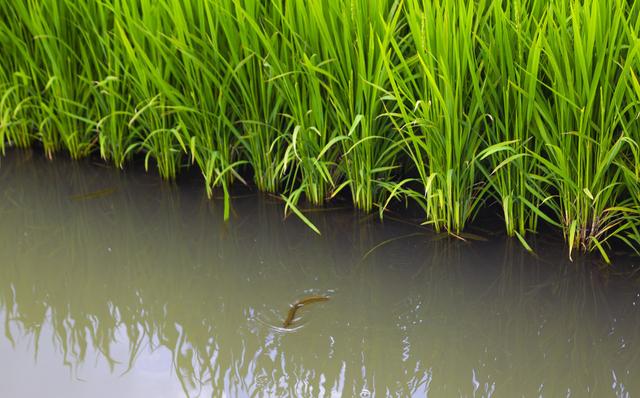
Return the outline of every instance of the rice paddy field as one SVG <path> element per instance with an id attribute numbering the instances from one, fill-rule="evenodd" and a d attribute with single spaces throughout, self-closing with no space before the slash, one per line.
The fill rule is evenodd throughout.
<path id="1" fill-rule="evenodd" d="M 640 2 L 625 0 L 19 0 L 0 0 L 0 323 L 0 397 L 65 396 L 250 397 L 503 397 L 630 397 L 640 394 L 640 273 Z"/>
<path id="2" fill-rule="evenodd" d="M 385 217 L 389 210 L 407 206 L 419 210 L 423 224 L 460 238 L 485 210 L 502 221 L 502 229 L 529 250 L 536 233 L 562 233 L 570 259 L 578 252 L 594 252 L 609 263 L 612 249 L 622 245 L 631 253 L 640 251 L 640 2 L 621 0 L 502 1 L 368 0 L 26 0 L 18 2 L 4 0 L 0 2 L 0 152 L 37 145 L 49 159 L 67 152 L 73 159 L 98 155 L 119 169 L 138 159 L 170 181 L 189 169 L 198 169 L 209 196 L 220 196 L 228 219 L 231 187 L 246 184 L 277 196 L 314 231 L 322 233 L 300 210 L 301 205 L 323 206 L 346 198 L 355 208 Z"/>

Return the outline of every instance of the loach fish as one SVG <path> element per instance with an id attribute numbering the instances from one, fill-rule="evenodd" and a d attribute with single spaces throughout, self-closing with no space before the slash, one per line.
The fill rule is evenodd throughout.
<path id="1" fill-rule="evenodd" d="M 81 201 L 95 199 L 106 196 L 110 195 L 117 191 L 117 188 L 104 188 L 106 189 L 101 189 L 96 191 L 84 194 L 72 195 L 70 198 L 75 201 Z"/>
<path id="2" fill-rule="evenodd" d="M 329 296 L 315 295 L 311 295 L 313 296 L 308 296 L 301 299 L 292 304 L 289 310 L 286 318 L 283 323 L 283 328 L 288 328 L 293 323 L 295 315 L 298 309 L 308 304 L 319 302 L 328 301 L 330 297 Z"/>

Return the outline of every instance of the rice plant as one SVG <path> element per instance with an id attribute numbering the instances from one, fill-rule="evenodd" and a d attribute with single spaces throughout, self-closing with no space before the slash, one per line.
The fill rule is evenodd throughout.
<path id="1" fill-rule="evenodd" d="M 31 144 L 33 137 L 29 130 L 27 119 L 22 116 L 29 103 L 29 97 L 20 97 L 20 87 L 19 82 L 12 86 L 8 85 L 0 89 L 3 94 L 0 100 L 0 154 L 4 154 L 6 145 L 12 146 L 27 147 Z"/>
<path id="2" fill-rule="evenodd" d="M 487 2 L 426 2 L 406 1 L 406 33 L 392 41 L 398 62 L 388 66 L 396 109 L 391 114 L 406 151 L 417 174 L 418 188 L 406 190 L 424 208 L 427 221 L 438 231 L 445 229 L 454 234 L 460 233 L 475 213 L 483 198 L 484 190 L 476 160 L 482 148 L 485 132 L 485 121 L 488 117 L 485 101 L 486 83 L 483 78 L 485 66 L 478 57 L 480 30 L 487 20 Z"/>
<path id="3" fill-rule="evenodd" d="M 494 1 L 490 6 L 488 27 L 480 44 L 483 58 L 487 68 L 486 77 L 490 86 L 484 93 L 488 113 L 486 141 L 487 146 L 480 157 L 489 161 L 487 179 L 491 186 L 490 192 L 501 205 L 507 235 L 518 237 L 527 248 L 524 236 L 529 231 L 536 231 L 539 216 L 547 217 L 537 209 L 544 201 L 539 192 L 546 190 L 546 185 L 536 177 L 538 164 L 528 152 L 538 153 L 542 143 L 534 137 L 536 104 L 542 98 L 541 87 L 538 78 L 541 64 L 542 42 L 547 6 L 542 2 L 517 1 L 513 2 Z"/>
<path id="4" fill-rule="evenodd" d="M 242 161 L 238 160 L 238 128 L 231 114 L 232 107 L 227 94 L 231 87 L 231 77 L 225 59 L 227 45 L 221 38 L 221 20 L 226 17 L 224 13 L 219 11 L 215 2 L 202 2 L 192 6 L 188 3 L 172 0 L 165 3 L 170 12 L 170 21 L 174 34 L 165 36 L 169 45 L 178 51 L 176 67 L 173 71 L 172 80 L 180 83 L 176 96 L 184 111 L 179 113 L 180 124 L 184 128 L 179 134 L 183 135 L 193 162 L 197 163 L 203 175 L 208 195 L 212 196 L 214 186 L 220 186 L 224 188 L 226 199 L 229 185 L 235 178 L 243 180 L 234 170 Z"/>
<path id="5" fill-rule="evenodd" d="M 322 5 L 314 8 L 318 22 L 322 24 L 322 43 L 333 43 L 323 47 L 324 58 L 334 61 L 330 64 L 329 99 L 342 149 L 340 166 L 345 179 L 333 194 L 348 186 L 354 206 L 369 212 L 374 206 L 384 204 L 390 192 L 389 185 L 393 183 L 393 171 L 400 166 L 396 162 L 398 145 L 389 121 L 381 116 L 384 112 L 384 91 L 389 88 L 389 77 L 385 62 L 391 56 L 389 48 L 395 33 L 401 11 L 401 1 L 381 1 L 372 3 L 364 0 L 351 0 L 346 3 L 325 0 Z"/>
<path id="6" fill-rule="evenodd" d="M 640 5 L 629 1 L 561 0 L 477 0 L 472 2 L 421 0 L 270 0 L 157 0 L 26 0 L 18 3 L 0 0 L 0 42 L 4 53 L 0 69 L 0 152 L 37 143 L 50 159 L 61 148 L 75 158 L 95 153 L 122 169 L 134 155 L 143 158 L 148 168 L 153 161 L 163 178 L 175 178 L 183 167 L 198 167 L 210 198 L 217 187 L 223 190 L 228 217 L 231 184 L 241 182 L 281 196 L 289 209 L 314 228 L 297 207 L 302 200 L 320 206 L 338 196 L 350 197 L 355 207 L 368 212 L 377 207 L 382 217 L 393 199 L 413 200 L 424 210 L 424 222 L 460 238 L 481 207 L 498 208 L 508 234 L 530 249 L 526 239 L 544 223 L 563 233 L 571 256 L 575 250 L 597 251 L 608 261 L 611 241 L 618 239 L 640 252 L 640 78 Z"/>
<path id="7" fill-rule="evenodd" d="M 230 78 L 229 87 L 226 93 L 231 118 L 237 127 L 235 131 L 245 156 L 252 169 L 254 181 L 259 190 L 276 193 L 282 187 L 282 176 L 279 169 L 285 152 L 285 144 L 290 136 L 284 127 L 286 123 L 283 113 L 284 99 L 278 95 L 275 83 L 272 79 L 274 74 L 270 59 L 278 55 L 270 53 L 279 47 L 271 47 L 271 43 L 277 43 L 278 37 L 264 22 L 268 21 L 269 3 L 252 0 L 225 0 L 218 3 L 221 20 L 220 40 L 224 40 L 226 50 L 222 61 L 225 66 L 224 73 Z"/>
<path id="8" fill-rule="evenodd" d="M 637 116 L 632 111 L 637 109 L 637 95 L 631 91 L 639 49 L 637 38 L 637 22 L 628 19 L 638 11 L 628 12 L 629 2 L 616 0 L 610 4 L 593 1 L 571 1 L 550 5 L 546 20 L 546 28 L 542 45 L 544 60 L 541 76 L 547 95 L 537 101 L 535 137 L 543 143 L 541 152 L 530 152 L 541 168 L 540 178 L 554 188 L 545 199 L 545 204 L 561 227 L 570 247 L 570 256 L 573 249 L 598 250 L 606 257 L 604 245 L 627 221 L 624 208 L 628 207 L 631 199 L 624 183 L 621 160 L 637 144 L 630 129 L 631 121 Z"/>
<path id="9" fill-rule="evenodd" d="M 330 190 L 335 188 L 336 181 L 339 177 L 336 163 L 339 137 L 332 121 L 332 113 L 329 102 L 325 101 L 330 91 L 327 83 L 331 78 L 328 69 L 333 60 L 322 58 L 321 26 L 317 22 L 315 12 L 321 11 L 321 4 L 298 1 L 282 1 L 270 3 L 275 17 L 273 28 L 277 35 L 282 50 L 279 55 L 270 58 L 270 65 L 275 74 L 271 79 L 277 87 L 277 91 L 284 100 L 284 110 L 290 137 L 286 145 L 280 168 L 281 175 L 289 175 L 287 188 L 293 203 L 297 203 L 302 192 L 309 202 L 320 206 L 328 198 Z M 269 54 L 276 55 L 272 50 Z"/>
<path id="10" fill-rule="evenodd" d="M 21 35 L 21 39 L 26 47 L 30 49 L 29 56 L 24 59 L 25 67 L 33 83 L 34 94 L 32 97 L 38 110 L 37 131 L 50 158 L 61 143 L 73 158 L 88 155 L 95 143 L 95 119 L 89 107 L 89 92 L 86 88 L 86 80 L 95 61 L 100 58 L 83 53 L 82 49 L 91 48 L 92 41 L 84 42 L 82 36 L 77 35 L 78 29 L 68 21 L 79 23 L 87 18 L 73 17 L 75 11 L 67 1 L 28 1 L 15 4 L 13 9 L 14 17 L 23 22 Z"/>

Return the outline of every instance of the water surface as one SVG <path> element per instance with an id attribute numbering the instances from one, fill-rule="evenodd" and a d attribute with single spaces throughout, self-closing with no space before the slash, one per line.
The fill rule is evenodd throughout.
<path id="1" fill-rule="evenodd" d="M 443 238 L 423 228 L 387 218 L 383 223 L 347 209 L 309 213 L 324 234 L 319 237 L 294 218 L 283 219 L 281 202 L 261 195 L 239 195 L 234 199 L 231 222 L 222 222 L 222 202 L 207 200 L 198 180 L 171 186 L 140 170 L 118 171 L 89 162 L 45 161 L 37 154 L 13 151 L 0 160 L 0 358 L 0 397 L 287 397 L 521 397 L 624 397 L 640 395 L 640 278 L 634 274 L 620 275 L 622 267 L 605 269 L 584 258 L 568 262 L 560 242 L 539 243 L 537 258 L 526 253 L 516 242 L 486 234 L 489 240 L 466 243 Z M 332 299 L 303 308 L 293 329 L 281 328 L 291 302 L 311 294 L 329 295 Z M 638 261 L 625 259 L 625 273 Z"/>

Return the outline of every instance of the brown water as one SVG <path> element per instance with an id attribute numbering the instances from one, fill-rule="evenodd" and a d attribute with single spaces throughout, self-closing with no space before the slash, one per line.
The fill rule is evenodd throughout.
<path id="1" fill-rule="evenodd" d="M 602 270 L 585 258 L 568 263 L 561 244 L 539 243 L 537 258 L 525 253 L 517 243 L 495 236 L 487 242 L 464 243 L 435 236 L 425 229 L 390 220 L 383 222 L 344 210 L 309 213 L 324 234 L 318 237 L 293 217 L 283 221 L 281 203 L 255 194 L 234 199 L 232 221 L 223 223 L 221 201 L 207 201 L 198 181 L 187 181 L 175 188 L 139 171 L 120 172 L 86 162 L 45 161 L 38 155 L 12 152 L 0 160 L 0 340 L 0 397 L 369 397 L 566 397 L 627 397 L 640 395 L 640 276 L 616 274 L 621 267 Z M 302 307 L 292 329 L 281 328 L 291 302 L 311 294 L 330 295 L 331 300 Z"/>

